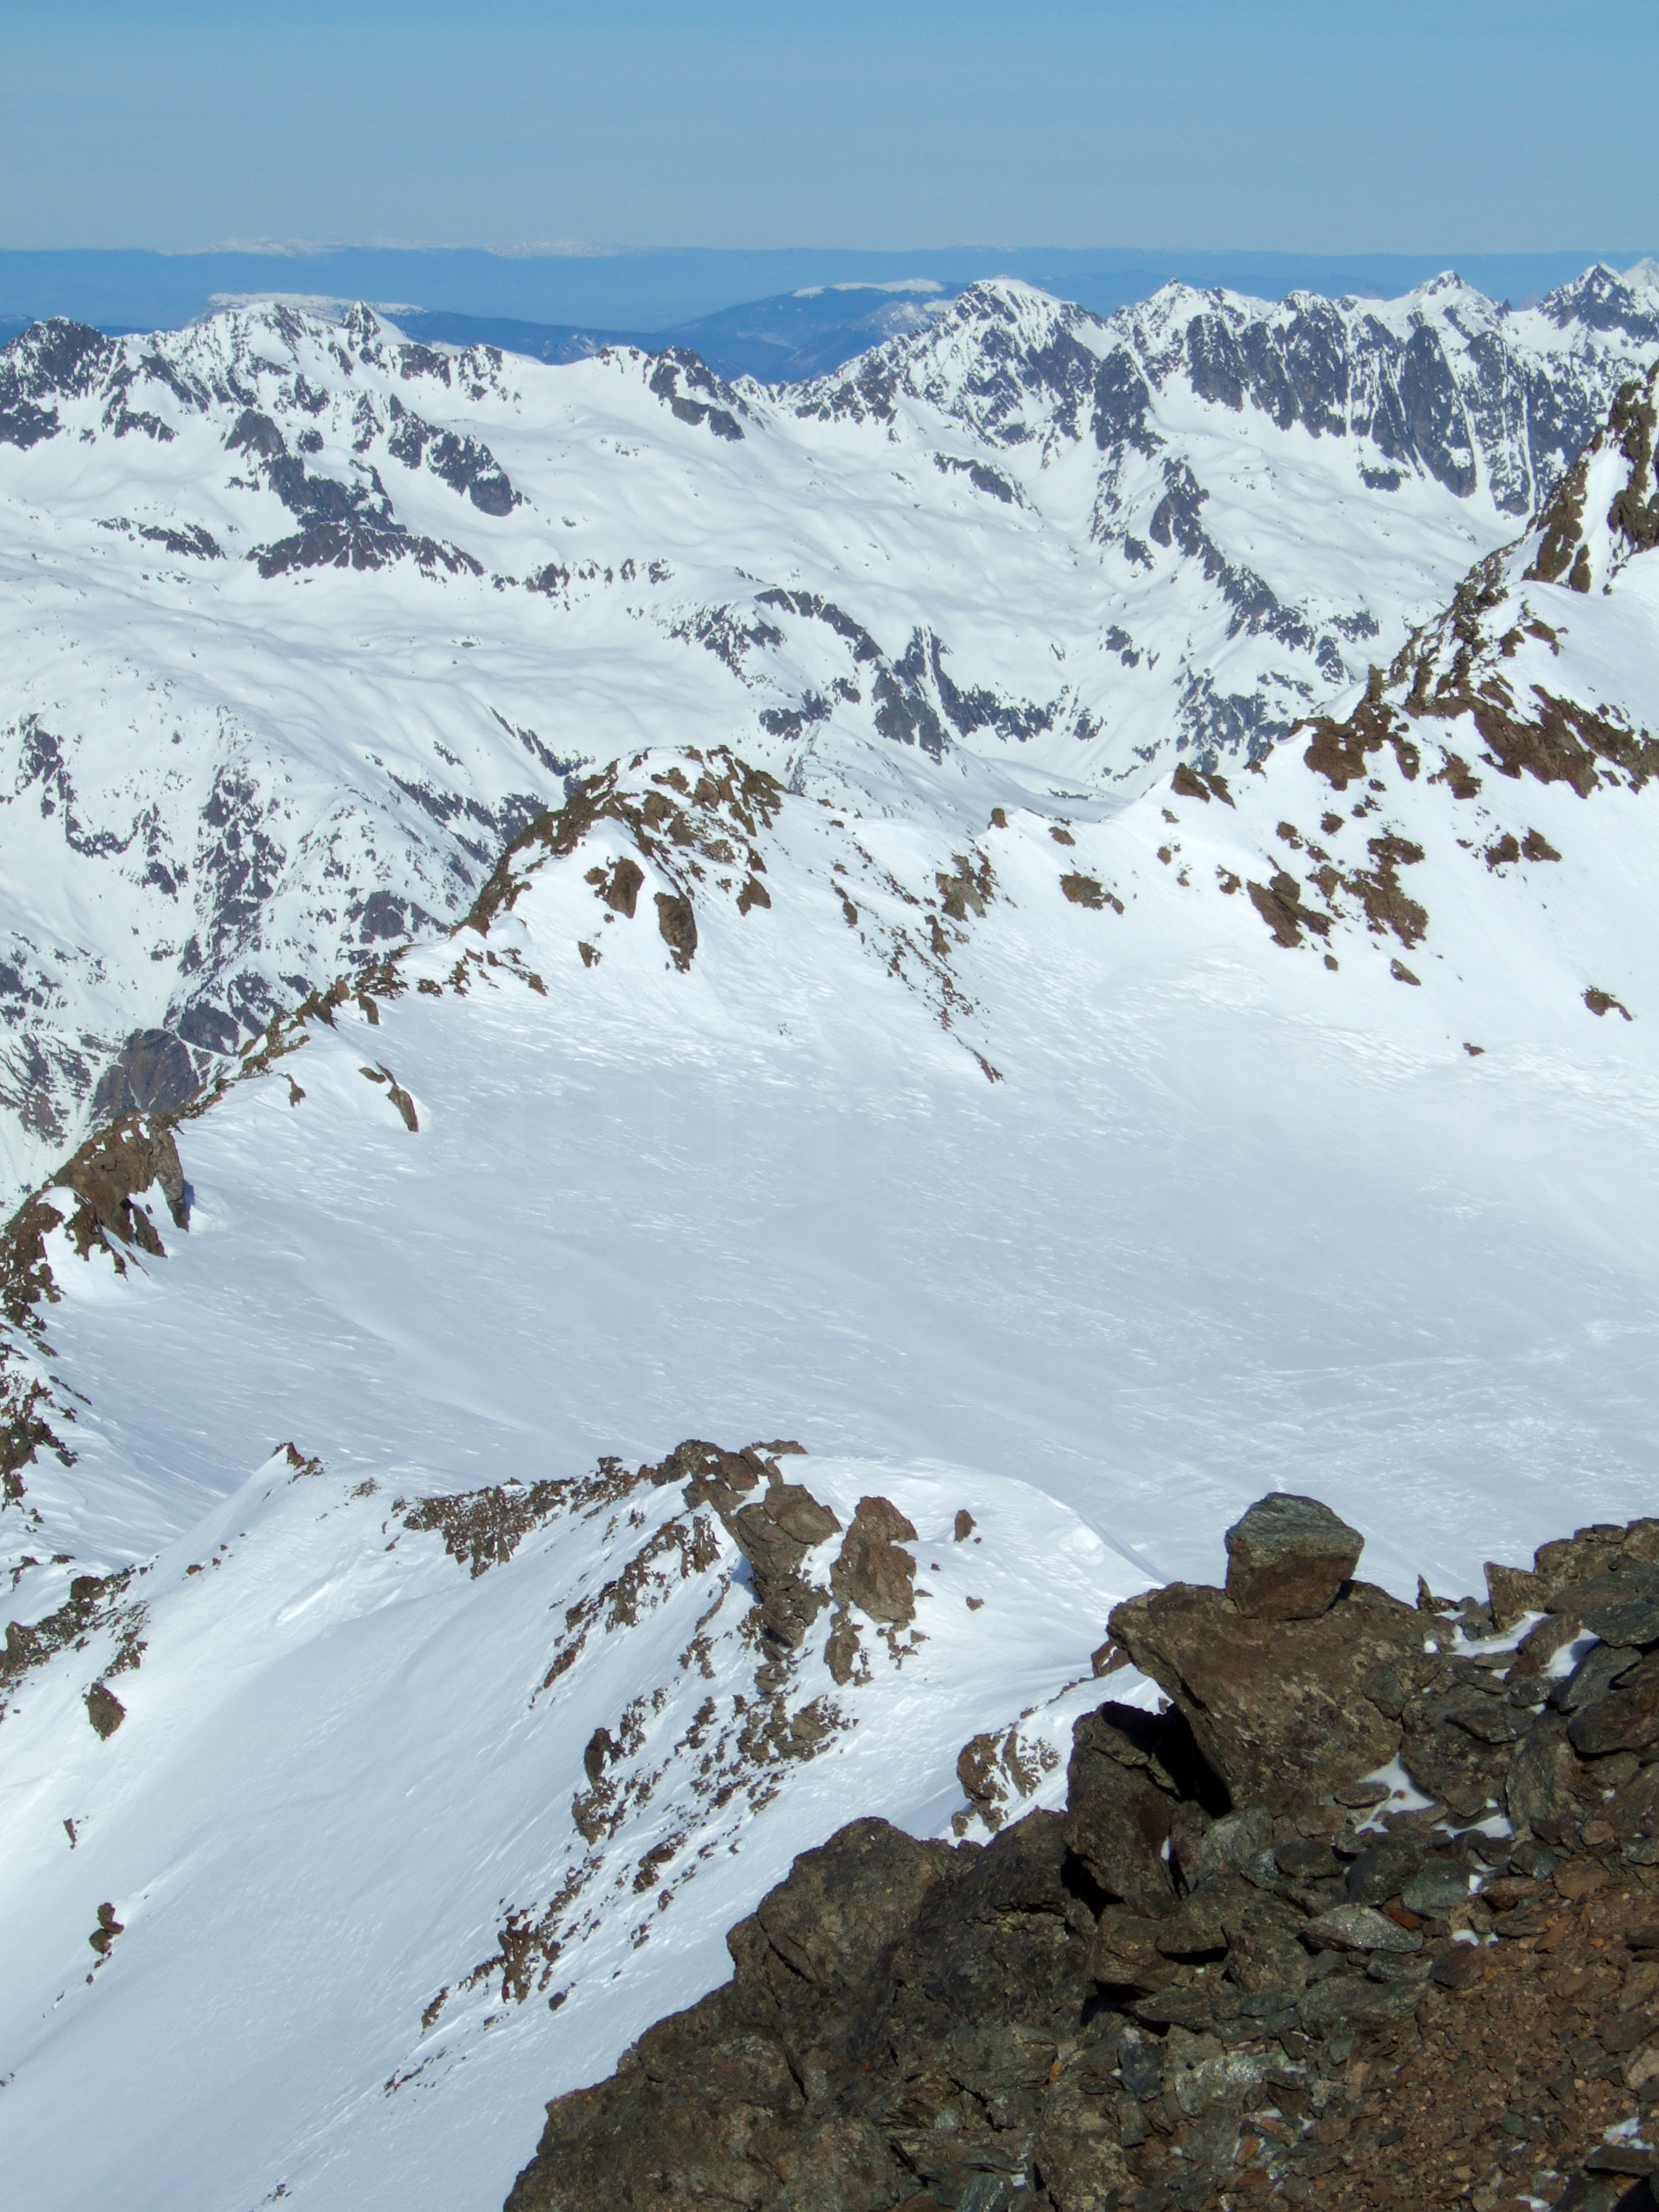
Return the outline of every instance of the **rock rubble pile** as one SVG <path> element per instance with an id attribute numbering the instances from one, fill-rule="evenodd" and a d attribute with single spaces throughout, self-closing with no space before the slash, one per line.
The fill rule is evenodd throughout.
<path id="1" fill-rule="evenodd" d="M 1259 2204 L 1648 2212 L 1659 2081 L 1659 1520 L 1594 1526 L 1540 1549 L 1530 1570 L 1490 1566 L 1486 1599 L 1401 1601 L 1354 1577 L 1363 1540 L 1316 1500 L 1265 1498 L 1229 1532 L 1226 1588 L 1173 1585 L 1118 1607 L 1095 1666 L 1108 1675 L 1131 1661 L 1167 1694 L 1159 1714 L 1109 1700 L 1077 1724 L 1065 1812 L 1033 1811 L 983 1843 L 917 1840 L 878 1820 L 858 1820 L 810 1853 L 730 1935 L 733 1980 L 643 2035 L 605 2083 L 557 2100 L 508 2212 L 679 2202 L 762 2212 L 1192 2212 Z M 790 1496 L 750 1555 L 810 1538 Z"/>

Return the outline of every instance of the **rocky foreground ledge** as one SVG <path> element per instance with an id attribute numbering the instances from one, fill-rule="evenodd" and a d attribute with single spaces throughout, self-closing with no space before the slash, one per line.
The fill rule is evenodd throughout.
<path id="1" fill-rule="evenodd" d="M 1227 1588 L 1174 1585 L 1118 1607 L 1097 1671 L 1133 1662 L 1168 1693 L 1161 1715 L 1108 1701 L 1077 1724 L 1065 1812 L 1033 1811 L 983 1844 L 918 1841 L 877 1820 L 858 1820 L 810 1853 L 730 1935 L 733 1979 L 641 2038 L 605 2083 L 553 2101 L 538 2153 L 516 2182 L 508 2212 L 676 2204 L 767 2212 L 1183 2212 L 1261 2204 L 1651 2212 L 1659 2092 L 1659 1520 L 1591 1527 L 1540 1549 L 1531 1571 L 1489 1566 L 1487 1601 L 1438 1600 L 1422 1584 L 1415 1609 L 1354 1577 L 1363 1540 L 1314 1500 L 1264 1498 L 1229 1533 Z"/>

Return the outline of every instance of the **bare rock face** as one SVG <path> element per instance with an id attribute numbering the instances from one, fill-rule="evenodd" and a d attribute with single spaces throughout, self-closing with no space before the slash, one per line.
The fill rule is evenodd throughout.
<path id="1" fill-rule="evenodd" d="M 189 1102 L 200 1087 L 189 1049 L 179 1037 L 165 1030 L 150 1028 L 133 1032 L 102 1076 L 94 1096 L 94 1112 L 101 1121 L 135 1112 L 174 1111 Z"/>
<path id="2" fill-rule="evenodd" d="M 1327 1611 L 1354 1572 L 1365 1540 L 1319 1501 L 1290 1494 L 1272 1494 L 1257 1502 L 1225 1535 L 1229 1562 L 1225 1590 L 1240 1613 L 1250 1618 L 1275 1621 L 1313 1619 Z"/>
<path id="3" fill-rule="evenodd" d="M 1171 1797 L 1150 1780 L 1147 1770 L 1161 1722 L 1143 1713 L 1110 1704 L 1077 1723 L 1068 1774 L 1067 1844 L 1106 1894 L 1154 1917 L 1171 1910 L 1176 1901 L 1165 1855 L 1174 1808 Z"/>
<path id="4" fill-rule="evenodd" d="M 760 1498 L 732 1513 L 726 1524 L 753 1570 L 756 1589 L 769 1640 L 787 1649 L 797 1649 L 826 1600 L 823 1589 L 804 1580 L 799 1571 L 810 1548 L 841 1529 L 839 1519 L 803 1486 L 774 1481 Z"/>
<path id="5" fill-rule="evenodd" d="M 1448 2203 L 1460 2169 L 1482 2175 L 1480 2203 L 1541 2201 L 1609 2212 L 1651 2154 L 1629 2145 L 1659 2121 L 1659 1638 L 1647 1635 L 1651 1523 L 1587 1532 L 1539 1555 L 1547 1614 L 1513 1649 L 1498 1644 L 1484 1608 L 1453 1624 L 1356 1582 L 1317 1519 L 1318 1557 L 1341 1570 L 1320 1611 L 1273 1618 L 1245 1611 L 1224 1591 L 1175 1585 L 1117 1609 L 1112 1636 L 1171 1695 L 1163 1714 L 1107 1702 L 1076 1723 L 1065 1813 L 1035 1810 L 980 1844 L 920 1841 L 864 1818 L 809 1853 L 729 1937 L 733 1980 L 647 2032 L 604 2083 L 553 2101 L 537 2154 L 518 2179 L 508 2212 L 584 2212 L 685 2203 L 786 2212 L 1221 2212 L 1245 2200 L 1371 2207 Z M 807 1546 L 834 1532 L 826 1511 L 763 1457 L 685 1445 L 674 1464 L 741 1526 L 758 1586 L 799 1574 Z M 840 1550 L 838 1600 L 869 1610 L 910 1595 L 909 1524 L 887 1500 L 864 1499 Z M 990 1825 L 995 1730 L 967 1746 L 959 1771 Z M 1363 1776 L 1398 1755 L 1432 1804 L 1406 1810 Z M 1550 1655 L 1584 1633 L 1582 1613 L 1624 1640 L 1593 1642 L 1570 1676 L 1544 1674 Z"/>
<path id="6" fill-rule="evenodd" d="M 915 1542 L 918 1532 L 905 1516 L 883 1497 L 865 1496 L 860 1502 L 831 1574 L 831 1587 L 837 1600 L 856 1607 L 875 1622 L 896 1627 L 909 1624 L 915 1617 L 914 1580 L 917 1567 L 914 1556 L 898 1548 L 903 1542 Z"/>
<path id="7" fill-rule="evenodd" d="M 94 1684 L 86 1694 L 85 1702 L 89 1722 L 98 1735 L 106 1740 L 119 1727 L 126 1716 L 126 1708 L 105 1684 L 100 1681 Z"/>
<path id="8" fill-rule="evenodd" d="M 1394 1757 L 1401 1741 L 1400 1722 L 1374 1700 L 1377 1691 L 1388 1701 L 1389 1678 L 1424 1661 L 1423 1619 L 1413 1610 L 1372 1586 L 1355 1584 L 1342 1601 L 1317 1618 L 1264 1619 L 1243 1617 L 1227 1596 L 1213 1587 L 1177 1584 L 1118 1607 L 1110 1617 L 1111 1636 L 1185 1712 L 1199 1749 L 1236 1805 L 1263 1801 L 1276 1809 L 1352 1784 Z"/>

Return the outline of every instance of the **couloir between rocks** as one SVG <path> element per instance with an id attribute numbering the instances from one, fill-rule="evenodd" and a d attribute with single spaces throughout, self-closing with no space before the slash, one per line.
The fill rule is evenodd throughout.
<path id="1" fill-rule="evenodd" d="M 1077 1724 L 1064 1813 L 1033 1811 L 983 1844 L 917 1840 L 878 1820 L 858 1820 L 810 1853 L 730 1935 L 733 1980 L 643 2035 L 605 2083 L 557 2100 L 508 2212 L 676 2203 L 768 2212 L 1187 2211 L 1271 2202 L 1651 2212 L 1647 2140 L 1659 2108 L 1659 1520 L 1594 1526 L 1540 1549 L 1531 1571 L 1489 1566 L 1487 1600 L 1402 1601 L 1355 1577 L 1363 1539 L 1316 1500 L 1271 1495 L 1229 1531 L 1226 1589 L 1175 1584 L 1117 1608 L 1096 1669 L 1137 1665 L 1171 1701 L 1156 1716 L 1109 1700 Z"/>

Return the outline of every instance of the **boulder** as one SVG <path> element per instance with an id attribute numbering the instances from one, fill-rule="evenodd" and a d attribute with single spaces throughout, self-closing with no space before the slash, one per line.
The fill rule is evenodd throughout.
<path id="1" fill-rule="evenodd" d="M 1075 1724 L 1068 1778 L 1067 1844 L 1106 1894 L 1151 1916 L 1168 1911 L 1175 1901 L 1164 1851 L 1170 1834 L 1174 1800 L 1146 1778 L 1144 1752 L 1137 1763 L 1122 1755 L 1140 1748 L 1111 1719 L 1111 1706 L 1082 1717 Z"/>
<path id="2" fill-rule="evenodd" d="M 1406 1882 L 1401 1900 L 1409 1912 L 1423 1916 L 1444 1920 L 1451 1911 L 1467 1903 L 1471 1893 L 1469 1870 L 1465 1863 L 1445 1858 L 1431 1859 Z"/>
<path id="3" fill-rule="evenodd" d="M 1543 1611 L 1549 1594 L 1548 1586 L 1535 1573 L 1487 1561 L 1485 1567 L 1490 1608 L 1495 1627 L 1502 1632 L 1530 1612 Z"/>
<path id="4" fill-rule="evenodd" d="M 1319 1501 L 1291 1494 L 1273 1494 L 1261 1499 L 1225 1534 L 1228 1562 L 1226 1593 L 1240 1613 L 1253 1619 L 1284 1621 L 1316 1618 L 1328 1609 L 1353 1574 L 1363 1546 L 1363 1538 Z"/>
<path id="5" fill-rule="evenodd" d="M 1567 1734 L 1575 1751 L 1584 1757 L 1599 1757 L 1619 1750 L 1650 1754 L 1659 1743 L 1659 1654 L 1655 1652 L 1626 1671 L 1604 1695 L 1583 1705 L 1569 1720 Z"/>
<path id="6" fill-rule="evenodd" d="M 916 1541 L 917 1532 L 906 1517 L 883 1497 L 869 1496 L 861 1499 L 831 1572 L 831 1589 L 842 1603 L 856 1606 L 873 1621 L 894 1626 L 907 1625 L 915 1617 L 914 1580 L 917 1564 L 912 1555 L 899 1548 L 900 1541 Z"/>
<path id="7" fill-rule="evenodd" d="M 1387 1836 L 1369 1846 L 1350 1862 L 1344 1883 L 1348 1903 L 1359 1906 L 1377 1906 L 1402 1894 L 1403 1889 L 1422 1868 L 1425 1855 L 1420 1845 L 1408 1836 Z"/>
<path id="8" fill-rule="evenodd" d="M 810 1549 L 840 1529 L 839 1518 L 801 1486 L 775 1481 L 762 1496 L 726 1515 L 726 1525 L 750 1564 L 765 1633 L 775 1648 L 797 1649 L 828 1597 L 821 1586 L 807 1582 L 798 1571 Z"/>
<path id="9" fill-rule="evenodd" d="M 1495 1695 L 1465 1690 L 1442 1681 L 1434 1682 L 1427 1694 L 1413 1698 L 1403 1709 L 1401 1761 L 1420 1790 L 1443 1803 L 1460 1818 L 1475 1819 L 1502 1802 L 1509 1750 L 1528 1722 L 1525 1710 L 1510 1705 L 1498 1683 Z"/>
<path id="10" fill-rule="evenodd" d="M 1310 1918 L 1301 1930 L 1302 1939 L 1312 1949 L 1363 1952 L 1414 1952 L 1424 1948 L 1424 1938 L 1373 1907 L 1348 1902 Z"/>
<path id="11" fill-rule="evenodd" d="M 913 1922 L 925 1894 L 950 1866 L 954 1854 L 946 1844 L 921 1844 L 884 1821 L 872 1817 L 851 1823 L 824 1846 L 800 1855 L 786 1881 L 763 1899 L 752 1923 L 740 1924 L 729 1941 L 734 1958 L 743 1965 L 742 1930 L 756 1924 L 770 1947 L 800 1980 L 824 1993 L 853 1985 L 869 1973 L 872 1960 Z"/>
<path id="12" fill-rule="evenodd" d="M 1573 1785 L 1581 1770 L 1567 1736 L 1567 1725 L 1557 1714 L 1546 1714 L 1532 1723 L 1510 1758 L 1506 1785 L 1506 1804 L 1510 1819 L 1517 1829 L 1525 1828 L 1552 1845 L 1571 1844 L 1581 1809 Z"/>
<path id="13" fill-rule="evenodd" d="M 1659 1571 L 1651 1565 L 1622 1560 L 1617 1570 L 1574 1584 L 1566 1594 L 1571 1611 L 1587 1631 L 1609 1645 L 1627 1648 L 1659 1643 Z"/>
<path id="14" fill-rule="evenodd" d="M 1263 1803 L 1275 1810 L 1356 1782 L 1396 1756 L 1401 1728 L 1367 1694 L 1366 1682 L 1377 1671 L 1423 1662 L 1422 1616 L 1372 1586 L 1355 1585 L 1339 1604 L 1316 1617 L 1261 1618 L 1244 1616 L 1219 1589 L 1177 1584 L 1118 1607 L 1110 1618 L 1113 1637 L 1183 1710 L 1201 1753 L 1236 1804 Z"/>
<path id="15" fill-rule="evenodd" d="M 1096 1981 L 1105 1986 L 1151 1993 L 1164 1989 L 1181 1977 L 1179 1965 L 1158 1950 L 1157 1939 L 1163 1927 L 1160 1919 L 1136 1913 L 1126 1905 L 1107 1905 L 1098 1922 L 1089 1963 L 1090 1972 Z"/>
<path id="16" fill-rule="evenodd" d="M 119 1729 L 126 1717 L 126 1708 L 105 1684 L 101 1681 L 95 1682 L 85 1696 L 85 1705 L 91 1725 L 100 1737 L 106 1740 Z"/>

